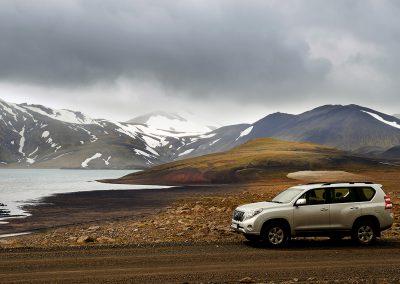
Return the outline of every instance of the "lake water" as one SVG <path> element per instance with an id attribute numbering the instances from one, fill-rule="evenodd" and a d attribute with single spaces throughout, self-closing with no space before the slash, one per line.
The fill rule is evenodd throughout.
<path id="1" fill-rule="evenodd" d="M 0 169 L 0 224 L 6 222 L 5 220 L 11 216 L 26 216 L 29 214 L 23 210 L 22 206 L 38 202 L 41 198 L 58 193 L 64 193 L 82 191 L 106 190 L 127 189 L 136 189 L 157 188 L 157 186 L 141 185 L 129 185 L 107 184 L 101 183 L 94 181 L 100 179 L 117 178 L 133 172 L 132 170 L 73 170 L 51 169 Z"/>

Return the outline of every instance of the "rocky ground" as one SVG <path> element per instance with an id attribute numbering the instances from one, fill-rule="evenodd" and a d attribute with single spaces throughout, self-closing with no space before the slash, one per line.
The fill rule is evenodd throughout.
<path id="1" fill-rule="evenodd" d="M 177 201 L 157 214 L 146 217 L 139 221 L 124 220 L 93 223 L 86 225 L 68 226 L 26 236 L 21 236 L 0 241 L 3 246 L 27 246 L 32 247 L 55 246 L 105 243 L 132 244 L 166 243 L 171 242 L 212 242 L 221 240 L 226 241 L 240 240 L 242 237 L 230 231 L 230 225 L 232 212 L 239 204 L 270 199 L 278 192 L 286 188 L 289 184 L 272 185 L 257 184 L 249 186 L 242 185 L 243 191 L 236 193 L 198 196 L 191 198 L 190 197 Z"/>
<path id="2" fill-rule="evenodd" d="M 272 181 L 268 183 L 261 183 L 241 185 L 239 192 L 227 194 L 226 193 L 212 194 L 184 198 L 177 201 L 157 214 L 152 214 L 140 220 L 125 219 L 114 221 L 101 221 L 84 225 L 78 225 L 52 229 L 39 233 L 0 240 L 0 247 L 42 247 L 73 246 L 107 244 L 155 244 L 164 243 L 233 242 L 243 240 L 243 237 L 230 231 L 231 214 L 235 207 L 241 204 L 272 199 L 277 193 L 290 186 L 299 182 L 288 180 Z M 400 239 L 400 221 L 399 217 L 400 199 L 400 193 L 397 188 L 396 175 L 391 175 L 385 182 L 387 186 L 386 191 L 391 193 L 396 219 L 392 229 L 384 233 L 383 238 L 388 239 Z"/>

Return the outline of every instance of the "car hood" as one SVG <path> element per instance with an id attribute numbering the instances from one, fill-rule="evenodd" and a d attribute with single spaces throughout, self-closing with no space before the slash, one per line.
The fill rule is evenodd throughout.
<path id="1" fill-rule="evenodd" d="M 238 207 L 237 206 L 237 210 L 243 211 L 245 212 L 260 209 L 267 209 L 271 208 L 280 207 L 284 206 L 285 204 L 270 202 L 256 202 L 258 203 L 253 203 L 242 205 Z"/>

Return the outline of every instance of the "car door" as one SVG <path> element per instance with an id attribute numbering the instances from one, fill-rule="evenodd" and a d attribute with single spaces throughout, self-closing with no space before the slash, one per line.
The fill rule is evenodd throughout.
<path id="1" fill-rule="evenodd" d="M 359 188 L 355 187 L 339 187 L 335 188 L 331 188 L 330 220 L 331 228 L 335 230 L 347 230 L 351 229 L 356 218 L 362 215 L 362 203 L 359 196 L 358 192 Z"/>
<path id="2" fill-rule="evenodd" d="M 296 206 L 295 205 L 293 213 L 294 227 L 295 231 L 301 232 L 304 231 L 315 231 L 329 229 L 330 225 L 329 220 L 329 211 L 328 196 L 329 192 L 324 188 L 318 188 L 316 189 L 312 189 L 303 194 L 300 198 L 306 199 L 306 205 Z"/>

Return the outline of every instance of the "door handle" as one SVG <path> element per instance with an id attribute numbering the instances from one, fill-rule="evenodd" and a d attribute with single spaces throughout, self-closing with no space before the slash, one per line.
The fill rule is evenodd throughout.
<path id="1" fill-rule="evenodd" d="M 350 210 L 354 210 L 359 209 L 359 207 L 351 207 Z"/>
<path id="2" fill-rule="evenodd" d="M 327 208 L 323 208 L 319 211 L 328 211 L 328 209 Z"/>

